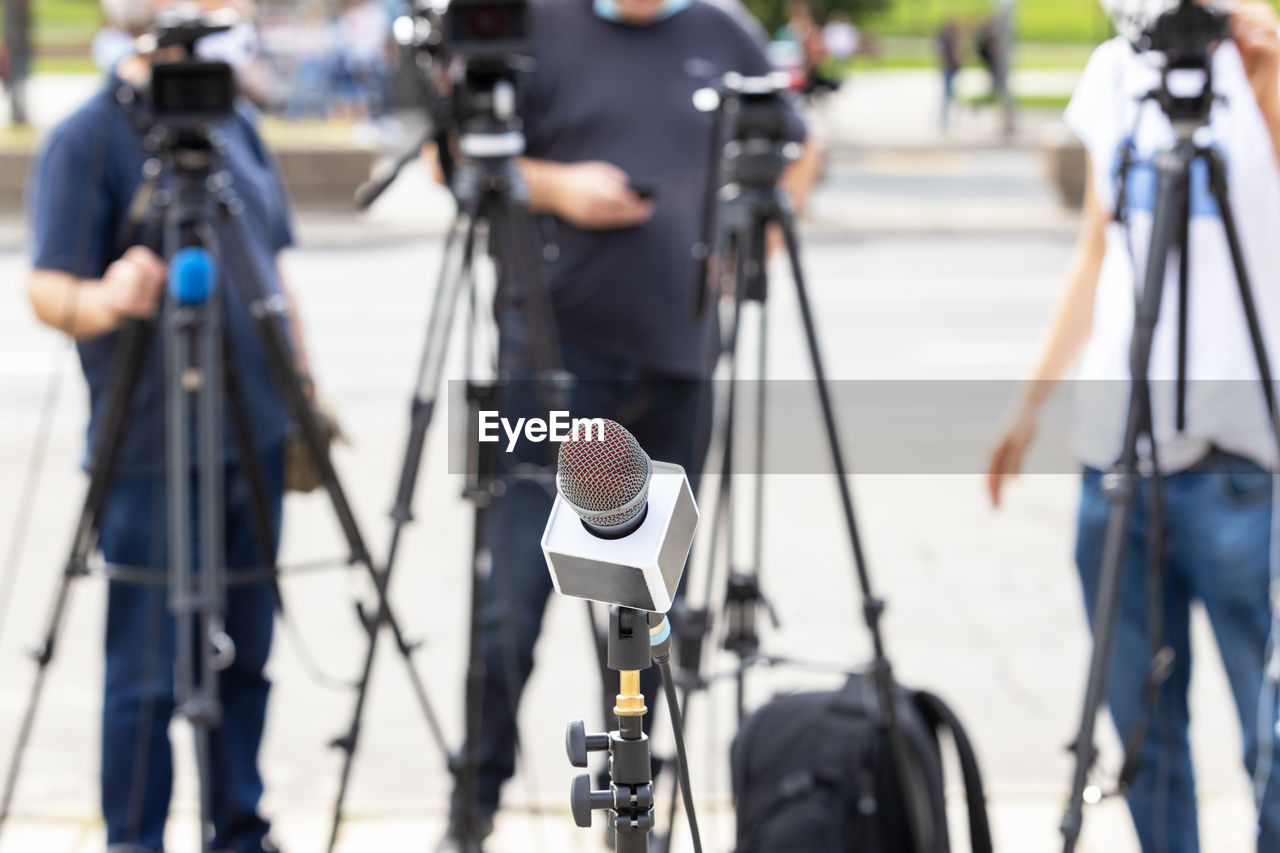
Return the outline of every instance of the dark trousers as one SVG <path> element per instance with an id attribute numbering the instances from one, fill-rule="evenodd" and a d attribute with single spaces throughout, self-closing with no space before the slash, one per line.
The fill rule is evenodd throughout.
<path id="1" fill-rule="evenodd" d="M 507 491 L 490 512 L 487 539 L 493 561 L 482 614 L 484 679 L 477 793 L 479 811 L 489 814 L 497 810 L 501 785 L 514 774 L 518 733 L 516 714 L 522 691 L 533 669 L 533 652 L 553 585 L 539 544 L 555 495 L 553 478 L 509 479 Z M 652 459 L 683 465 L 696 491 L 709 437 L 710 388 L 707 382 L 656 375 L 574 344 L 561 344 L 564 367 L 576 378 L 567 406 L 572 416 L 612 418 L 628 428 Z M 516 381 L 506 386 L 501 410 L 504 417 L 546 416 L 532 383 Z M 558 445 L 523 442 L 511 453 L 501 453 L 504 469 L 528 463 L 552 465 Z M 656 667 L 641 674 L 648 707 L 654 709 L 660 686 Z M 461 807 L 455 794 L 454 811 Z"/>
<path id="2" fill-rule="evenodd" d="M 101 797 L 109 844 L 140 851 L 160 851 L 170 802 L 173 772 L 169 725 L 174 712 L 175 631 L 166 587 L 113 582 L 109 585 L 106 636 L 105 687 L 102 722 Z M 256 811 L 264 787 L 257 766 L 270 685 L 264 672 L 271 645 L 276 597 L 269 583 L 230 587 L 226 599 L 226 631 L 235 643 L 235 661 L 218 675 L 223 719 L 210 738 L 215 848 L 240 853 L 258 853 L 269 827 Z M 164 474 L 121 477 L 113 486 L 102 517 L 100 544 L 107 563 L 164 573 L 169 559 Z M 262 548 L 255 537 L 248 481 L 240 465 L 228 465 L 225 476 L 226 559 L 229 573 L 263 566 Z M 261 456 L 274 552 L 279 540 L 283 490 L 283 452 L 277 447 Z"/>

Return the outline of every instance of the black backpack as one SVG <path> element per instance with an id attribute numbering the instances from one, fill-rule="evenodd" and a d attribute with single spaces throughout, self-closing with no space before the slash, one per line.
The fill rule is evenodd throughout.
<path id="1" fill-rule="evenodd" d="M 912 853 L 908 814 L 914 811 L 923 823 L 916 835 L 919 853 L 950 853 L 939 735 L 946 728 L 954 742 L 965 783 L 972 852 L 990 853 L 992 845 L 979 767 L 967 735 L 949 707 L 935 694 L 898 687 L 894 706 L 910 762 L 908 786 L 901 785 L 876 684 L 868 675 L 857 674 L 839 691 L 789 694 L 777 697 L 747 718 L 734 741 L 731 754 L 733 792 L 737 811 L 737 853 Z M 912 810 L 904 800 L 904 789 L 916 801 Z"/>

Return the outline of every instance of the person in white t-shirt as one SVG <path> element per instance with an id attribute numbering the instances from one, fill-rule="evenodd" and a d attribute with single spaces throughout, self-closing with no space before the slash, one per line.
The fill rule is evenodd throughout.
<path id="1" fill-rule="evenodd" d="M 1274 686 L 1265 684 L 1265 661 L 1273 655 L 1271 607 L 1273 479 L 1277 459 L 1220 213 L 1208 191 L 1207 170 L 1201 162 L 1192 172 L 1186 353 L 1188 386 L 1185 429 L 1176 428 L 1174 381 L 1178 374 L 1178 256 L 1172 252 L 1152 354 L 1153 416 L 1163 504 L 1163 643 L 1175 652 L 1174 666 L 1153 707 L 1137 773 L 1127 797 L 1142 849 L 1148 853 L 1188 853 L 1199 849 L 1187 695 L 1191 671 L 1189 616 L 1193 601 L 1201 601 L 1212 625 L 1243 730 L 1245 766 L 1253 777 L 1258 803 L 1258 851 L 1280 851 L 1280 743 L 1276 731 Z M 1172 126 L 1158 105 L 1141 99 L 1159 80 L 1151 58 L 1118 37 L 1095 50 L 1066 113 L 1066 121 L 1088 149 L 1090 167 L 1082 229 L 1061 300 L 1012 420 L 989 460 L 990 499 L 998 507 L 1005 481 L 1019 472 L 1045 400 L 1080 358 L 1072 443 L 1084 470 L 1075 555 L 1092 621 L 1109 506 L 1102 492 L 1103 473 L 1119 459 L 1129 394 L 1129 352 L 1136 299 L 1149 248 L 1155 181 L 1150 158 L 1174 140 Z M 1212 57 L 1214 90 L 1221 97 L 1198 141 L 1217 147 L 1227 162 L 1229 194 L 1270 356 L 1280 357 L 1280 35 L 1270 4 L 1241 2 L 1231 14 L 1232 37 L 1217 46 Z M 1119 623 L 1107 694 L 1112 717 L 1126 742 L 1143 715 L 1142 688 L 1151 658 L 1145 589 L 1151 515 L 1149 454 L 1144 450 L 1144 475 L 1134 502 L 1123 565 Z M 1122 217 L 1116 211 L 1120 154 L 1132 151 Z"/>

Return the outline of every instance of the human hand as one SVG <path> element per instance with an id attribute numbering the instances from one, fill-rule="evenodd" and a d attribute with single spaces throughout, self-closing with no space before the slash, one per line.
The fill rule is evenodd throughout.
<path id="1" fill-rule="evenodd" d="M 622 228 L 641 224 L 653 216 L 654 206 L 652 202 L 644 200 L 628 186 L 629 176 L 616 166 L 602 161 L 588 161 L 571 164 L 554 164 L 542 178 L 548 182 L 550 204 L 552 211 L 568 222 L 584 229 L 601 230 Z"/>
<path id="2" fill-rule="evenodd" d="M 107 268 L 99 284 L 103 304 L 115 326 L 127 319 L 142 319 L 154 316 L 158 308 L 163 291 L 167 274 L 167 266 L 163 260 L 148 248 L 141 246 L 133 246 Z"/>
<path id="3" fill-rule="evenodd" d="M 1262 2 L 1246 2 L 1238 5 L 1232 10 L 1230 22 L 1232 34 L 1241 56 L 1247 76 L 1263 114 L 1269 118 L 1280 119 L 1280 28 L 1276 12 L 1270 4 Z"/>
<path id="4" fill-rule="evenodd" d="M 1006 428 L 1004 433 L 992 452 L 990 457 L 986 479 L 988 493 L 993 507 L 1000 508 L 1002 492 L 1006 481 L 1020 475 L 1023 459 L 1035 436 L 1037 428 L 1037 418 L 1035 413 L 1024 411 L 1015 416 Z"/>

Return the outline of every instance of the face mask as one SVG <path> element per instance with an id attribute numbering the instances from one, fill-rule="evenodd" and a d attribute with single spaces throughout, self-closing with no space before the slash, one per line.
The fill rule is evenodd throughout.
<path id="1" fill-rule="evenodd" d="M 617 0 L 593 0 L 593 8 L 596 15 L 605 20 L 614 22 L 627 23 L 621 13 Z M 667 19 L 686 8 L 692 0 L 663 0 L 652 20 L 646 23 L 655 23 Z"/>

